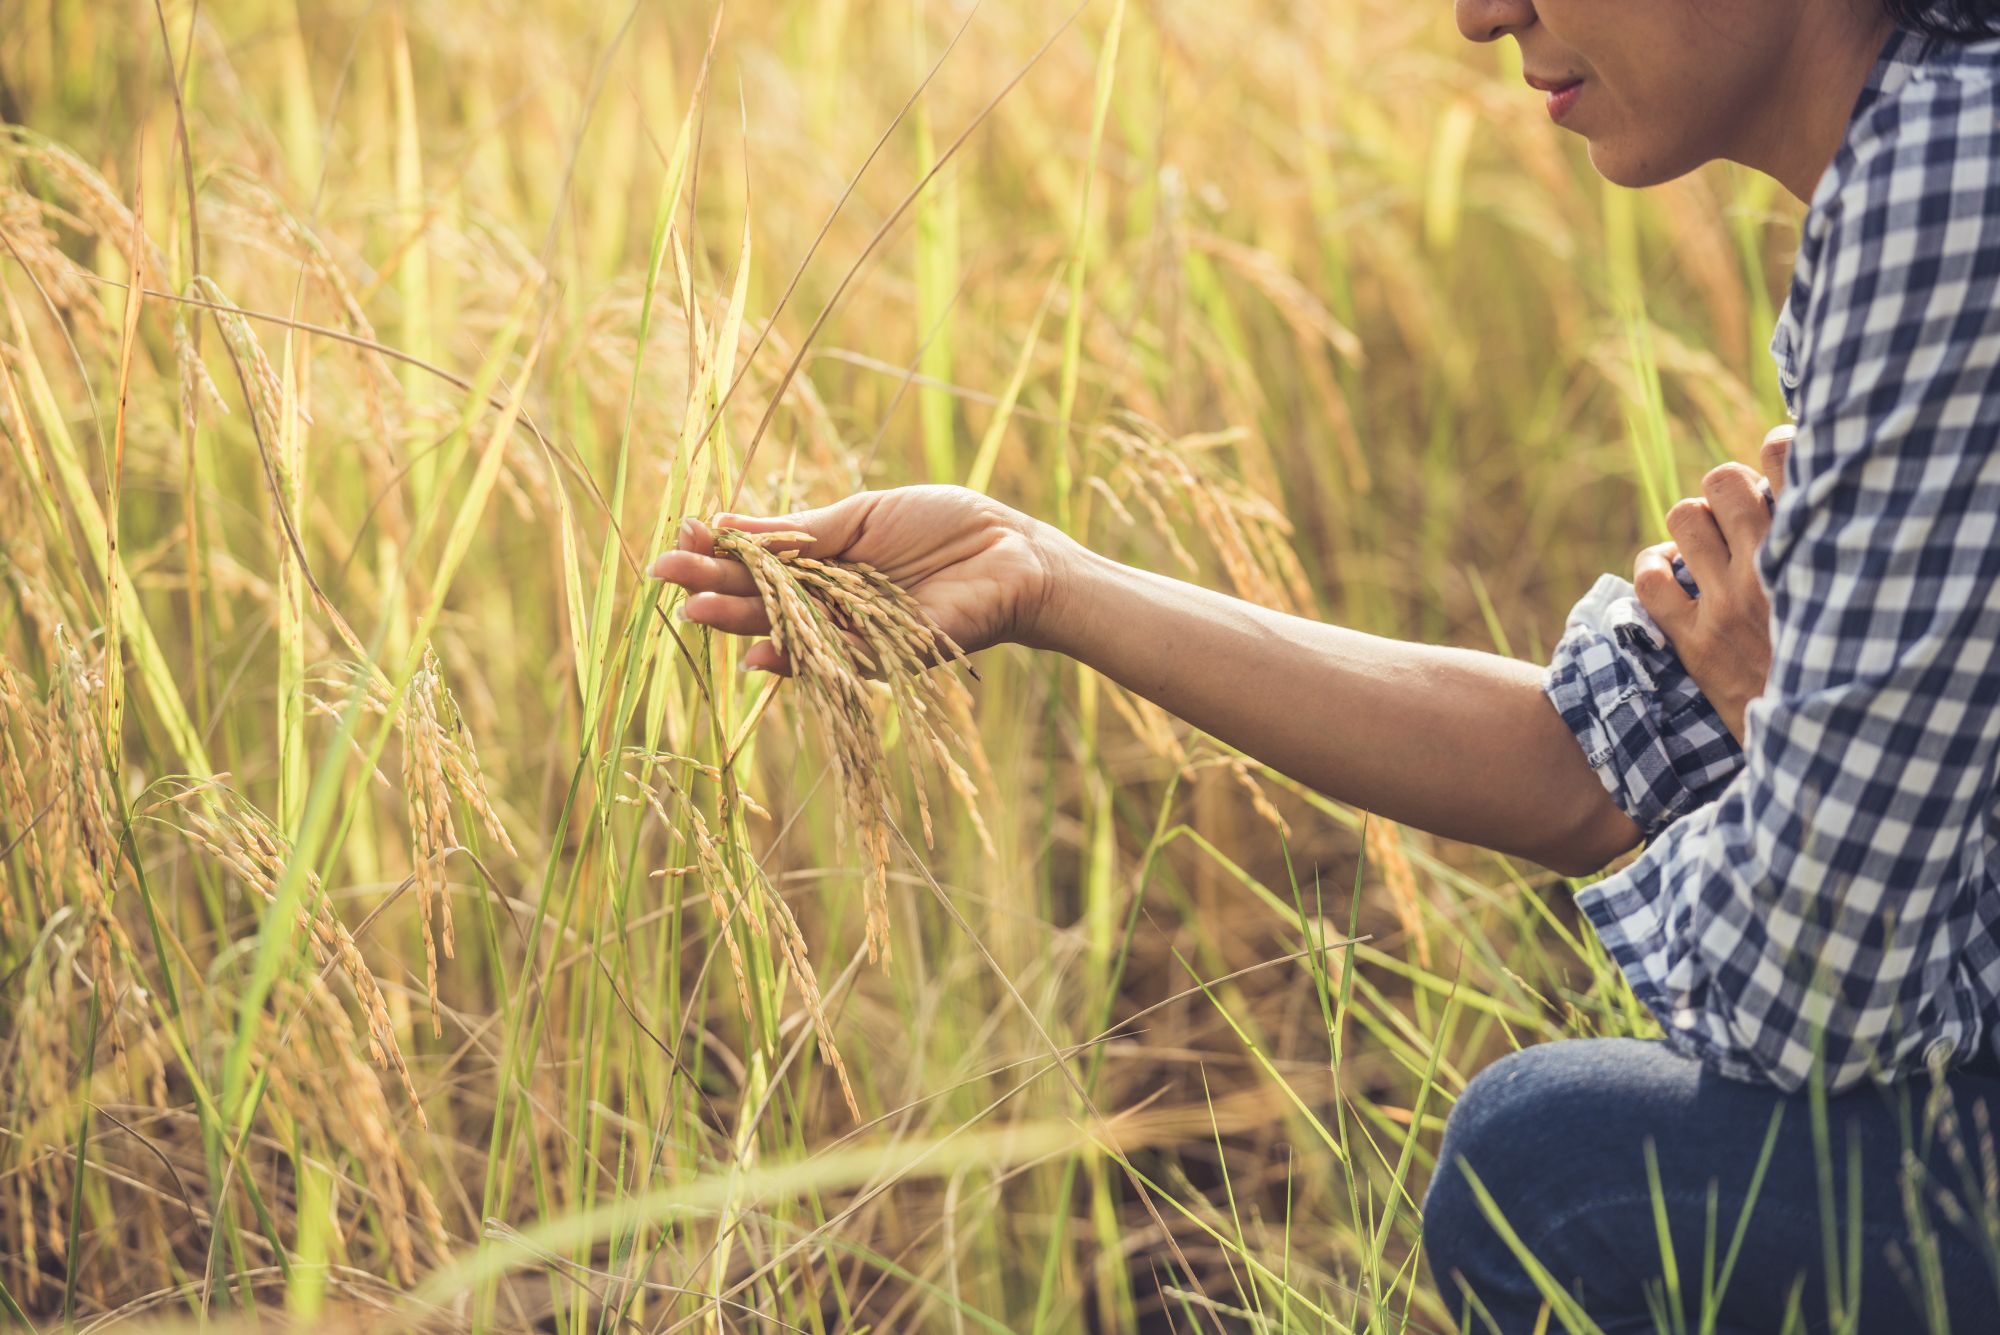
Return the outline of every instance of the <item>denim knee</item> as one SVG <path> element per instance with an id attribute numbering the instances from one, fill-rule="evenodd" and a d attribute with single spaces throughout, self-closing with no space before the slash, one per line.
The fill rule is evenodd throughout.
<path id="1" fill-rule="evenodd" d="M 1436 1169 L 1423 1204 L 1422 1242 L 1435 1282 L 1456 1314 L 1460 1301 L 1459 1276 L 1487 1302 L 1523 1285 L 1526 1278 L 1508 1246 L 1492 1226 L 1462 1166 L 1469 1164 L 1515 1233 L 1525 1239 L 1540 1232 L 1532 1212 L 1557 1205 L 1541 1193 L 1525 1193 L 1512 1189 L 1524 1164 L 1561 1148 L 1550 1144 L 1552 1115 L 1572 1088 L 1568 1075 L 1579 1040 L 1535 1046 L 1503 1057 L 1472 1078 L 1448 1117 Z"/>

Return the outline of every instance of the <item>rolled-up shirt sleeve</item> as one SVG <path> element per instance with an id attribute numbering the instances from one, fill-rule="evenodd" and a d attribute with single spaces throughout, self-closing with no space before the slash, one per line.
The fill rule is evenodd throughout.
<path id="1" fill-rule="evenodd" d="M 1742 750 L 1625 580 L 1605 574 L 1571 612 L 1544 679 L 1544 690 L 1615 803 L 1649 840 L 1682 815 L 1718 797 L 1743 764 Z M 1691 596 L 1699 591 L 1678 557 L 1673 572 Z"/>

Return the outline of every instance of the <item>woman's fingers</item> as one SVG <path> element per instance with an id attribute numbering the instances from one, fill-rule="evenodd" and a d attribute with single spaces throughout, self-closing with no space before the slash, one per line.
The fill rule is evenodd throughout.
<path id="1" fill-rule="evenodd" d="M 755 592 L 755 586 L 747 571 L 740 563 L 715 557 L 712 531 L 698 519 L 688 519 L 678 528 L 676 548 L 657 557 L 647 569 L 651 576 L 679 585 L 692 593 L 711 592 L 745 597 Z"/>
<path id="2" fill-rule="evenodd" d="M 771 628 L 769 618 L 760 599 L 755 596 L 738 596 L 712 592 L 702 592 L 691 595 L 682 606 L 682 616 L 687 621 L 727 633 L 747 636 L 768 634 Z"/>
<path id="3" fill-rule="evenodd" d="M 717 527 L 757 534 L 804 533 L 812 537 L 811 550 L 819 556 L 839 556 L 852 546 L 877 504 L 879 493 L 859 493 L 829 505 L 788 515 L 768 518 L 728 513 L 718 514 L 712 522 Z M 778 548 L 802 545 L 777 543 Z"/>
<path id="4" fill-rule="evenodd" d="M 791 676 L 792 666 L 786 656 L 779 652 L 770 640 L 760 640 L 745 650 L 740 665 L 747 671 L 762 671 L 781 676 Z"/>
<path id="5" fill-rule="evenodd" d="M 1797 430 L 1793 424 L 1783 424 L 1772 429 L 1767 435 L 1761 448 L 1760 463 L 1763 475 L 1769 486 L 1773 501 L 1782 493 L 1786 463 Z"/>
<path id="6" fill-rule="evenodd" d="M 654 561 L 649 571 L 653 576 L 680 586 L 692 593 L 717 593 L 735 596 L 750 596 L 756 592 L 754 583 L 747 569 L 738 562 L 685 550 L 664 553 Z"/>
<path id="7" fill-rule="evenodd" d="M 1725 537 L 1708 502 L 1697 499 L 1685 499 L 1673 505 L 1666 517 L 1666 526 L 1676 543 L 1648 549 L 1649 553 L 1667 552 L 1669 562 L 1675 544 L 1698 586 L 1718 585 L 1726 577 L 1731 555 L 1731 544 Z"/>
<path id="8" fill-rule="evenodd" d="M 677 533 L 678 549 L 709 557 L 714 554 L 714 543 L 712 531 L 703 521 L 691 517 L 683 520 Z"/>
<path id="9" fill-rule="evenodd" d="M 1761 542 L 1769 527 L 1770 510 L 1763 497 L 1758 474 L 1744 465 L 1732 463 L 1712 469 L 1703 479 L 1703 495 L 1731 552 L 1748 556 Z"/>
<path id="10" fill-rule="evenodd" d="M 1676 554 L 1685 555 L 1671 542 L 1642 549 L 1635 563 L 1633 584 L 1640 603 L 1671 640 L 1694 613 L 1697 605 L 1674 576 L 1671 562 Z"/>

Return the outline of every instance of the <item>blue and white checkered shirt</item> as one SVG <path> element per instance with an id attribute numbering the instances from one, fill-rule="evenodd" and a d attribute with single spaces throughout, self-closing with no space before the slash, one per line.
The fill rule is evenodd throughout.
<path id="1" fill-rule="evenodd" d="M 1889 41 L 1807 213 L 1789 301 L 1772 345 L 1798 432 L 1758 568 L 1772 605 L 1773 662 L 1765 693 L 1748 707 L 1741 751 L 1622 581 L 1606 577 L 1574 611 L 1547 676 L 1547 692 L 1616 801 L 1651 839 L 1636 862 L 1579 892 L 1579 904 L 1670 1044 L 1729 1076 L 1800 1089 L 1821 1052 L 1829 1087 L 1904 1076 L 1976 1051 L 2000 981 L 2000 319 L 2000 42 L 1952 44 L 1901 31 Z"/>

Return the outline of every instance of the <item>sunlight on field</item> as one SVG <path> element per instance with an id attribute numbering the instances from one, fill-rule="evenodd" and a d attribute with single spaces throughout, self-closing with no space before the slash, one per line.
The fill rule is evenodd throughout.
<path id="1" fill-rule="evenodd" d="M 504 1330 L 1429 1330 L 1445 1320 L 1416 1252 L 1416 1211 L 1444 1115 L 1471 1072 L 1512 1045 L 1647 1024 L 1548 873 L 1372 822 L 1246 763 L 1071 664 L 1013 649 L 982 655 L 960 750 L 970 807 L 882 699 L 884 827 L 863 830 L 797 687 L 735 670 L 742 646 L 672 620 L 675 597 L 639 574 L 687 514 L 766 512 L 917 480 L 971 484 L 1130 561 L 1366 629 L 1539 657 L 1577 593 L 1656 535 L 1658 513 L 1712 460 L 1748 457 L 1780 410 L 1764 346 L 1797 215 L 1749 177 L 1717 169 L 1641 198 L 1604 188 L 1497 49 L 1462 48 L 1443 3 L 957 0 L 695 3 L 13 0 L 0 40 L 0 942 L 0 1301 L 36 1321 L 296 1317 Z M 869 847 L 882 839 L 888 959 L 871 965 Z"/>

